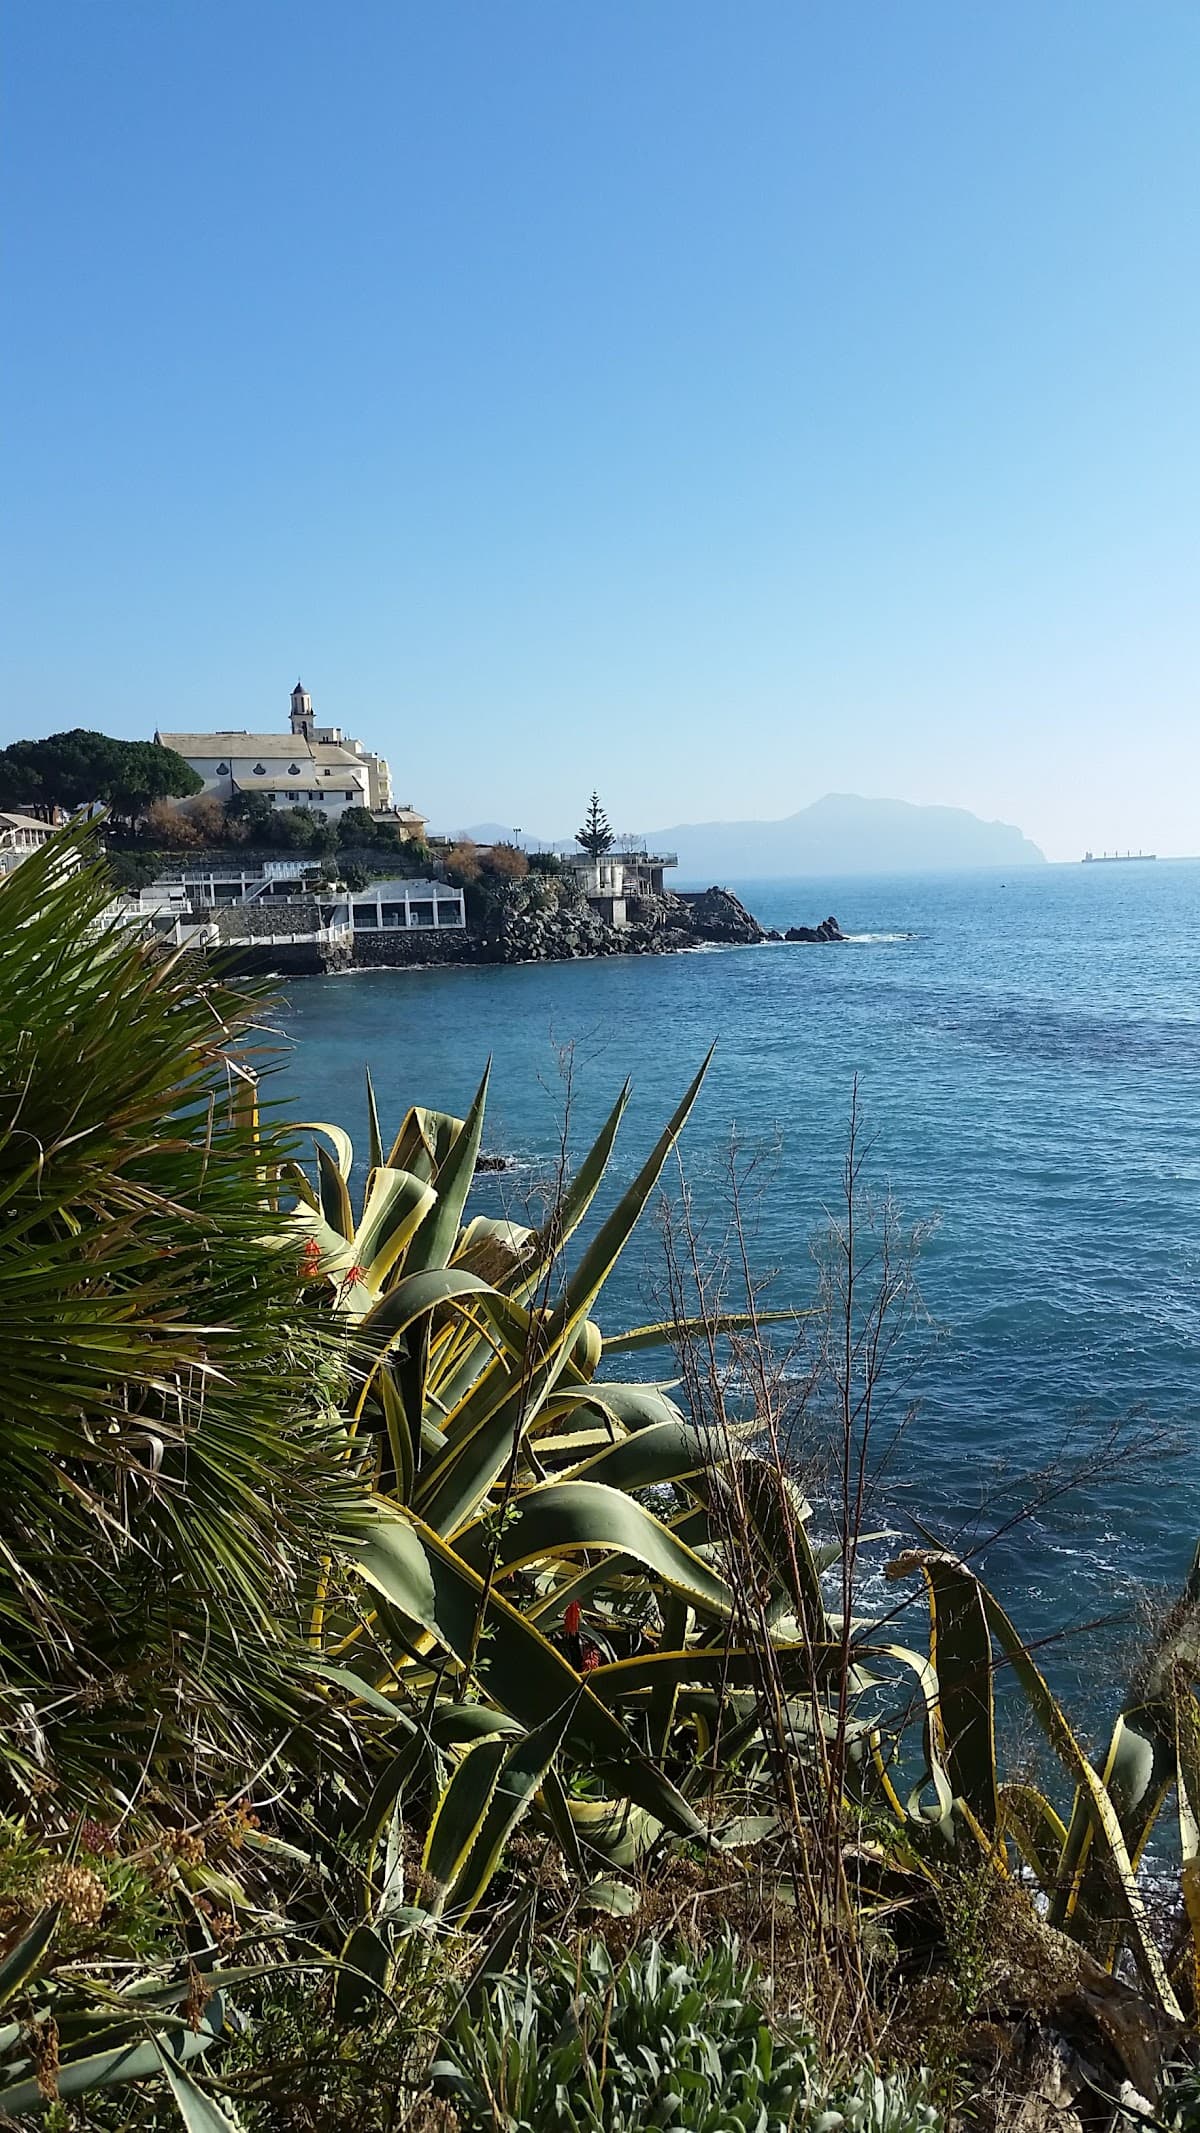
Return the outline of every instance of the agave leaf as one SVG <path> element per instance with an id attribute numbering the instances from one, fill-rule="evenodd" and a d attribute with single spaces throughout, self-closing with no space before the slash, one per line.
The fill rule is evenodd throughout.
<path id="1" fill-rule="evenodd" d="M 844 1659 L 840 1643 L 776 1648 L 770 1658 L 748 1647 L 724 1645 L 647 1654 L 598 1665 L 587 1677 L 592 1692 L 606 1703 L 614 1703 L 646 1690 L 656 1690 L 666 1683 L 703 1685 L 709 1682 L 723 1687 L 756 1686 L 769 1672 L 790 1689 L 802 1690 L 835 1682 Z"/>
<path id="2" fill-rule="evenodd" d="M 474 1176 L 481 1141 L 490 1071 L 490 1059 L 464 1124 L 436 1169 L 437 1203 L 418 1228 L 407 1251 L 406 1270 L 411 1273 L 448 1264 L 457 1240 L 459 1225 Z"/>
<path id="3" fill-rule="evenodd" d="M 582 1851 L 603 1859 L 611 1866 L 630 1868 L 662 1837 L 663 1824 L 643 1808 L 628 1801 L 569 1799 L 567 1803 L 570 1820 Z"/>
<path id="4" fill-rule="evenodd" d="M 62 1903 L 53 1903 L 40 1912 L 23 1935 L 0 1962 L 0 2005 L 5 2004 L 37 1970 L 55 1935 L 62 1910 Z"/>
<path id="5" fill-rule="evenodd" d="M 427 1181 L 433 1180 L 462 1129 L 463 1121 L 449 1114 L 423 1107 L 412 1107 L 405 1116 L 387 1159 L 388 1166 L 409 1170 Z"/>
<path id="6" fill-rule="evenodd" d="M 692 1479 L 691 1492 L 711 1513 L 710 1536 L 729 1547 L 732 1537 L 753 1532 L 767 1566 L 777 1582 L 776 1597 L 767 1619 L 776 1621 L 790 1603 L 806 1634 L 819 1643 L 830 1634 L 820 1575 L 805 1527 L 811 1508 L 792 1482 L 771 1461 L 751 1456 L 711 1465 Z"/>
<path id="7" fill-rule="evenodd" d="M 603 1482 L 611 1489 L 651 1489 L 671 1480 L 684 1480 L 693 1474 L 703 1474 L 724 1456 L 717 1433 L 679 1421 L 675 1423 L 655 1423 L 614 1444 L 606 1444 L 558 1478 L 583 1482 Z M 538 1438 L 537 1451 L 546 1456 L 546 1439 Z"/>
<path id="8" fill-rule="evenodd" d="M 384 1353 L 412 1326 L 440 1305 L 447 1304 L 461 1308 L 466 1300 L 488 1295 L 487 1285 L 470 1273 L 447 1270 L 429 1270 L 401 1278 L 367 1313 L 356 1332 L 359 1351 L 376 1358 Z"/>
<path id="9" fill-rule="evenodd" d="M 553 1331 L 562 1338 L 585 1319 L 645 1207 L 665 1163 L 690 1114 L 708 1070 L 712 1047 L 640 1171 L 583 1253 L 552 1316 Z"/>
<path id="10" fill-rule="evenodd" d="M 368 1119 L 368 1151 L 369 1169 L 374 1170 L 383 1166 L 384 1158 L 382 1137 L 372 1076 L 368 1067 L 365 1072 Z"/>
<path id="11" fill-rule="evenodd" d="M 376 2011 L 380 2000 L 387 1990 L 392 1966 L 391 1936 L 365 1921 L 353 1928 L 342 1948 L 334 1990 L 333 2016 L 340 2023 L 355 2022 Z"/>
<path id="12" fill-rule="evenodd" d="M 540 1230 L 533 1238 L 529 1255 L 510 1291 L 527 1302 L 537 1294 L 548 1266 L 558 1257 L 588 1211 L 603 1178 L 629 1097 L 631 1084 L 626 1081 L 599 1135 Z"/>
<path id="13" fill-rule="evenodd" d="M 425 1629 L 439 1635 L 435 1583 L 428 1555 L 417 1532 L 405 1516 L 380 1511 L 371 1521 L 349 1561 L 349 1566 L 402 1612 L 407 1619 Z"/>
<path id="14" fill-rule="evenodd" d="M 437 1193 L 431 1185 L 408 1172 L 379 1165 L 370 1172 L 366 1188 L 362 1218 L 354 1237 L 355 1254 L 370 1288 L 378 1290 L 437 1201 Z"/>
<path id="15" fill-rule="evenodd" d="M 439 1800 L 428 1831 L 421 1864 L 421 1897 L 432 1915 L 439 1918 L 484 1823 L 491 1800 L 499 1784 L 508 1745 L 503 1737 L 489 1737 L 477 1741 L 457 1764 Z"/>
<path id="16" fill-rule="evenodd" d="M 354 1215 L 348 1187 L 333 1159 L 324 1148 L 317 1145 L 319 1191 L 323 1216 L 329 1227 L 347 1241 L 352 1241 L 354 1236 Z"/>
<path id="17" fill-rule="evenodd" d="M 937 1677 L 940 1745 L 953 1793 L 963 1799 L 988 1837 L 995 1837 L 999 1822 L 991 1639 L 979 1583 L 950 1556 L 927 1553 L 920 1559 L 930 1610 L 930 1659 Z"/>
<path id="18" fill-rule="evenodd" d="M 564 1363 L 561 1349 L 556 1357 L 547 1357 L 519 1372 L 497 1365 L 490 1369 L 477 1401 L 469 1403 L 476 1410 L 471 1419 L 451 1417 L 446 1450 L 436 1461 L 430 1463 L 418 1481 L 415 1501 L 424 1518 L 439 1531 L 450 1534 L 470 1519 L 511 1459 L 514 1439 L 524 1435 L 535 1420 Z"/>
<path id="19" fill-rule="evenodd" d="M 611 1770 L 623 1793 L 648 1808 L 679 1834 L 702 1837 L 703 1825 L 673 1784 L 640 1755 L 627 1731 L 549 1641 L 500 1593 L 493 1591 L 487 1601 L 487 1640 L 480 1646 L 476 1625 L 486 1592 L 482 1580 L 433 1529 L 410 1513 L 402 1515 L 423 1547 L 433 1588 L 432 1607 L 422 1580 L 414 1576 L 405 1557 L 396 1580 L 397 1594 L 408 1581 L 442 1643 L 465 1666 L 478 1650 L 477 1669 L 491 1698 L 532 1731 L 575 1696 L 568 1738 L 596 1767 Z M 423 1620 L 397 1596 L 394 1601 L 415 1623 Z"/>
<path id="20" fill-rule="evenodd" d="M 451 1892 L 451 1905 L 460 1922 L 469 1917 L 485 1894 L 510 1835 L 534 1799 L 560 1747 L 570 1721 L 574 1699 L 570 1699 L 542 1725 L 506 1747 L 498 1777 L 483 1814 L 479 1817 L 468 1855 L 461 1861 Z"/>
<path id="21" fill-rule="evenodd" d="M 56 2076 L 58 2098 L 66 2102 L 104 2088 L 152 2078 L 162 2071 L 156 2040 L 152 2036 L 103 2050 L 63 2055 Z M 179 2026 L 177 2015 L 172 2014 L 171 2042 L 178 2065 L 208 2050 L 219 2034 L 224 2022 L 223 2003 L 219 1994 L 213 1995 L 197 2030 Z M 44 2115 L 48 2102 L 36 2078 L 29 2078 L 0 2090 L 0 2109 L 13 2118 L 29 2113 Z"/>
<path id="22" fill-rule="evenodd" d="M 1062 1851 L 1067 1835 L 1066 1826 L 1051 1804 L 1036 1786 L 1024 1782 L 1006 1780 L 999 1787 L 999 1816 L 998 1833 L 1002 1836 L 1011 1835 L 1025 1863 L 1036 1877 L 1041 1890 L 1048 1894 L 1055 1888 Z"/>
<path id="23" fill-rule="evenodd" d="M 344 1181 L 349 1181 L 353 1167 L 353 1146 L 349 1134 L 339 1126 L 319 1121 L 300 1121 L 294 1130 L 302 1133 L 306 1132 L 325 1137 L 333 1146 L 336 1171 Z M 316 1146 L 320 1154 L 320 1142 Z"/>
<path id="24" fill-rule="evenodd" d="M 624 1354 L 676 1344 L 691 1339 L 723 1336 L 731 1333 L 752 1332 L 769 1325 L 796 1324 L 813 1315 L 810 1311 L 775 1310 L 758 1312 L 743 1311 L 669 1320 L 643 1325 L 604 1339 L 605 1355 Z"/>
<path id="25" fill-rule="evenodd" d="M 1144 1981 L 1171 2019 L 1181 2020 L 1179 2005 L 1151 1931 L 1118 1816 L 1100 1776 L 1095 1772 L 1056 1700 L 1007 1614 L 982 1582 L 979 1586 L 989 1630 L 1011 1665 L 1031 1711 L 1043 1733 L 1078 1786 L 1093 1825 L 1093 1841 L 1107 1855 L 1110 1899 L 1120 1906 L 1128 1932 L 1131 1951 Z M 889 1574 L 904 1575 L 921 1564 L 915 1552 L 889 1567 Z"/>
<path id="26" fill-rule="evenodd" d="M 216 2101 L 201 2090 L 191 2075 L 161 2039 L 154 2039 L 162 2071 L 187 2133 L 241 2133 L 237 2121 L 226 2113 Z"/>
<path id="27" fill-rule="evenodd" d="M 404 1404 L 396 1385 L 389 1360 L 385 1359 L 374 1375 L 372 1384 L 383 1410 L 387 1432 L 391 1472 L 383 1491 L 405 1505 L 411 1501 L 415 1479 L 416 1457 L 412 1431 Z"/>
<path id="28" fill-rule="evenodd" d="M 733 1599 L 726 1583 L 684 1545 L 650 1512 L 620 1490 L 596 1481 L 553 1481 L 519 1493 L 503 1531 L 496 1541 L 481 1522 L 459 1533 L 456 1546 L 463 1560 L 481 1571 L 494 1545 L 497 1571 L 507 1573 L 540 1560 L 608 1548 L 641 1562 L 693 1605 L 719 1617 L 732 1613 Z"/>

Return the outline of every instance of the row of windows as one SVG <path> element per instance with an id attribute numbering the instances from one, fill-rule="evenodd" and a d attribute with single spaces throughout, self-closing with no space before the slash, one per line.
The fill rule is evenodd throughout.
<path id="1" fill-rule="evenodd" d="M 427 926 L 459 926 L 462 922 L 460 904 L 439 901 L 435 907 L 432 901 L 413 901 L 407 906 L 401 902 L 369 903 L 354 903 L 353 908 L 353 923 L 357 930 L 377 930 L 381 923 L 383 928 L 397 928 Z M 406 919 L 406 908 L 412 915 Z"/>

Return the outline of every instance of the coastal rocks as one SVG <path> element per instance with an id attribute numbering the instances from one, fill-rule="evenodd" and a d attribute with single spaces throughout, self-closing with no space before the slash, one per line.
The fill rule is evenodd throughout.
<path id="1" fill-rule="evenodd" d="M 776 935 L 775 938 L 781 938 L 790 943 L 829 943 L 845 941 L 846 937 L 842 932 L 835 917 L 831 915 L 822 921 L 815 927 L 795 926 L 788 929 L 782 936 Z"/>
<path id="2" fill-rule="evenodd" d="M 764 929 L 734 894 L 727 889 L 714 886 L 702 892 L 682 892 L 670 899 L 671 903 L 681 906 L 685 925 L 697 941 L 736 945 L 760 944 L 766 937 Z"/>

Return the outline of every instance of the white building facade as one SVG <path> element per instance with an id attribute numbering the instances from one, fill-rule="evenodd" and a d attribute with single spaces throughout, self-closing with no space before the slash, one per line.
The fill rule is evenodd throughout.
<path id="1" fill-rule="evenodd" d="M 284 735 L 223 728 L 210 733 L 156 732 L 156 741 L 180 754 L 203 780 L 205 792 L 226 803 L 239 794 L 260 792 L 273 807 L 313 807 L 334 822 L 347 807 L 360 807 L 376 814 L 393 811 L 388 763 L 334 726 L 317 726 L 310 696 L 299 681 L 291 695 L 290 731 Z M 399 820 L 407 834 L 414 834 L 404 818 L 420 821 L 409 809 Z"/>

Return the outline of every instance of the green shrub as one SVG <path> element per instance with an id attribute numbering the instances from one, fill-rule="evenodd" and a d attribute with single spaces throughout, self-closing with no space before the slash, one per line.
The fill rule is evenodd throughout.
<path id="1" fill-rule="evenodd" d="M 578 1954 L 559 1947 L 539 1957 L 538 1973 L 497 1980 L 480 2012 L 458 2017 L 448 2055 L 434 2070 L 438 2090 L 452 2101 L 464 2133 L 627 2133 L 656 2126 L 682 2133 L 773 2133 L 776 2128 L 798 2133 L 911 2133 L 943 2125 L 920 2076 L 881 2075 L 869 2067 L 848 2080 L 829 2075 L 814 2038 L 800 2033 L 773 2033 L 762 2006 L 755 1970 L 740 1959 L 736 1942 L 726 1937 L 703 1958 L 648 1942 L 615 1965 L 601 1942 Z"/>

